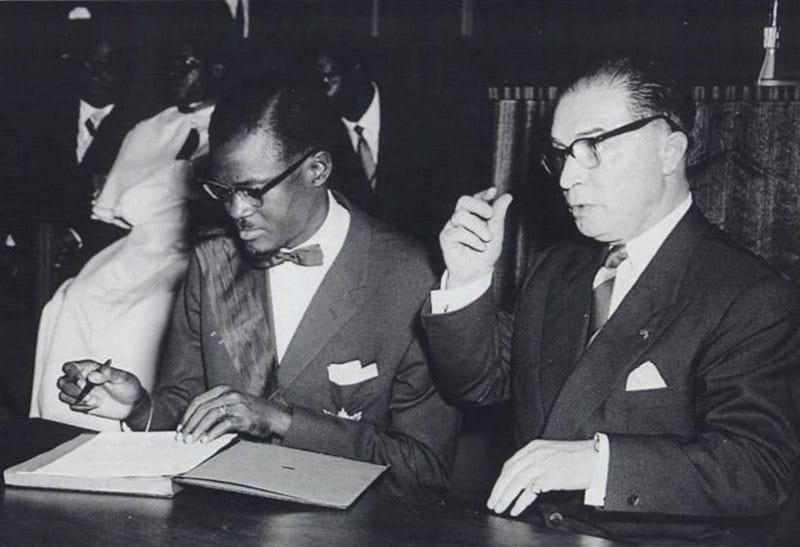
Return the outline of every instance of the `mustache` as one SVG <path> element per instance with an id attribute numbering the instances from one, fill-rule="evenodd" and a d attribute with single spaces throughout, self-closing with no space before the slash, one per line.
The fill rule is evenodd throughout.
<path id="1" fill-rule="evenodd" d="M 236 225 L 237 230 L 244 231 L 253 230 L 258 227 L 249 222 L 245 219 L 239 219 L 234 221 L 235 227 Z"/>

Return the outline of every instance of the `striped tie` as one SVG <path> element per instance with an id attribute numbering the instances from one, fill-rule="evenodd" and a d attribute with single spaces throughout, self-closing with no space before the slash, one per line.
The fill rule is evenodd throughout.
<path id="1" fill-rule="evenodd" d="M 598 271 L 594 279 L 593 298 L 590 323 L 591 327 L 590 343 L 606 322 L 609 316 L 609 310 L 617 269 L 620 264 L 628 258 L 627 252 L 624 245 L 616 245 L 608 249 L 602 266 Z"/>

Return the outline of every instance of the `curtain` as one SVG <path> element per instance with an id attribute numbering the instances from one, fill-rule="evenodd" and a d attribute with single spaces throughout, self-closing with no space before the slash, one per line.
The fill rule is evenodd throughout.
<path id="1" fill-rule="evenodd" d="M 800 282 L 800 87 L 781 87 L 718 86 L 692 88 L 697 110 L 695 127 L 692 133 L 693 144 L 687 161 L 689 178 L 696 201 L 710 221 L 718 225 L 739 242 L 763 257 L 789 278 Z M 556 182 L 546 175 L 538 161 L 539 151 L 548 143 L 551 114 L 558 91 L 556 87 L 496 87 L 488 89 L 494 112 L 493 183 L 502 191 L 510 191 L 516 199 L 511 211 L 495 284 L 504 305 L 510 306 L 530 261 L 541 248 L 577 235 Z"/>

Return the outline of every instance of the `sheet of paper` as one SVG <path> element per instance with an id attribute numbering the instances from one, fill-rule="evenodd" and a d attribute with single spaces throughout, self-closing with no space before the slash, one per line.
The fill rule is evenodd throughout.
<path id="1" fill-rule="evenodd" d="M 235 434 L 227 434 L 211 442 L 186 444 L 175 440 L 175 432 L 165 431 L 163 432 L 102 432 L 76 449 L 58 459 L 31 472 L 42 474 L 92 478 L 103 477 L 146 477 L 171 476 L 188 471 L 210 457 L 234 439 Z"/>

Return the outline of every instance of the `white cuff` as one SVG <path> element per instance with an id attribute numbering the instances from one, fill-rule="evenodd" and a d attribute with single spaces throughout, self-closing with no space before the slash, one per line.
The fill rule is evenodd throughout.
<path id="1" fill-rule="evenodd" d="M 431 291 L 431 299 L 432 315 L 453 312 L 466 307 L 478 299 L 491 287 L 492 281 L 492 271 L 486 276 L 478 279 L 466 285 L 453 289 L 446 289 L 448 278 L 448 272 L 446 269 L 442 276 L 440 285 L 442 289 Z"/>
<path id="2" fill-rule="evenodd" d="M 598 507 L 602 507 L 605 503 L 608 474 L 610 449 L 608 436 L 599 432 L 595 434 L 595 446 L 599 453 L 599 456 L 590 485 L 585 491 L 584 500 L 584 504 Z"/>

